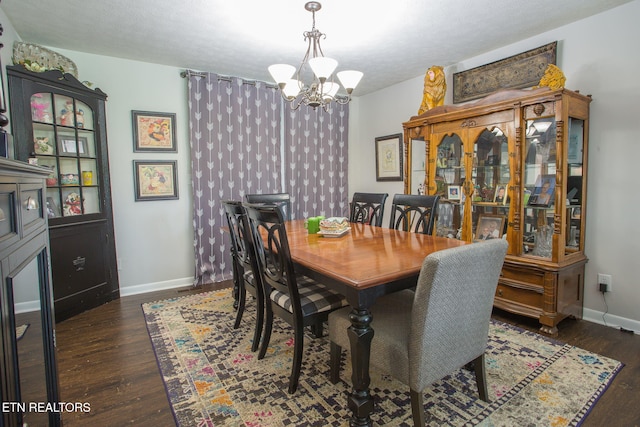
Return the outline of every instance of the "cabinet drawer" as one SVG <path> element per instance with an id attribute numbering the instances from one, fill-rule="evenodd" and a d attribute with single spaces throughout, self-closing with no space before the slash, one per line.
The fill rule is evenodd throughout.
<path id="1" fill-rule="evenodd" d="M 525 284 L 538 286 L 542 289 L 544 282 L 544 273 L 542 272 L 536 273 L 538 272 L 528 271 L 522 268 L 518 269 L 512 268 L 505 264 L 503 267 L 502 272 L 500 277 L 501 281 L 510 282 L 512 281 Z"/>
<path id="2" fill-rule="evenodd" d="M 52 230 L 50 234 L 52 271 L 53 276 L 54 296 L 56 300 L 81 293 L 88 289 L 97 289 L 109 281 L 109 273 L 105 249 L 104 225 L 99 223 L 85 225 Z"/>
<path id="3" fill-rule="evenodd" d="M 541 309 L 543 305 L 543 291 L 542 287 L 532 286 L 521 286 L 515 283 L 508 282 L 504 284 L 501 280 L 497 287 L 495 297 L 497 298 L 529 307 Z"/>
<path id="4" fill-rule="evenodd" d="M 26 188 L 22 186 L 20 191 L 21 211 L 22 227 L 25 233 L 29 233 L 34 227 L 44 226 L 45 222 L 44 215 L 44 209 L 42 205 L 42 188 Z"/>
<path id="5" fill-rule="evenodd" d="M 521 268 L 517 269 L 505 264 L 502 270 L 495 296 L 499 299 L 522 306 L 538 309 L 543 308 L 544 285 L 544 273 L 527 270 Z"/>

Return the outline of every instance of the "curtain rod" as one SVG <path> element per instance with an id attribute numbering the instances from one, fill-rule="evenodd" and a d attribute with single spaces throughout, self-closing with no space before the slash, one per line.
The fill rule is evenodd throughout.
<path id="1" fill-rule="evenodd" d="M 206 77 L 211 73 L 195 71 L 187 69 L 181 72 L 180 71 L 180 75 L 183 79 L 191 76 L 202 77 Z M 217 81 L 226 81 L 230 82 L 236 77 L 217 75 Z M 241 80 L 243 84 L 254 85 L 258 82 L 255 80 L 247 80 L 237 77 Z M 265 83 L 267 82 L 262 82 L 266 87 L 271 88 L 278 88 L 278 86 L 273 84 Z"/>

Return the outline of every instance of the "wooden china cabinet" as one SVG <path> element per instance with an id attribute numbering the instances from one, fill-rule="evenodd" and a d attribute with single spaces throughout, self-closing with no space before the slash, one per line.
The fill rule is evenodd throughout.
<path id="1" fill-rule="evenodd" d="M 557 324 L 567 316 L 582 317 L 585 258 L 584 253 L 589 111 L 590 97 L 568 89 L 539 89 L 499 91 L 473 103 L 437 107 L 404 123 L 405 163 L 405 193 L 413 193 L 422 183 L 428 194 L 441 194 L 434 234 L 474 242 L 494 238 L 505 238 L 509 243 L 509 248 L 495 296 L 494 306 L 504 310 L 538 319 L 542 331 L 551 335 L 557 335 Z M 415 175 L 424 165 L 425 173 Z"/>
<path id="2" fill-rule="evenodd" d="M 105 108 L 106 94 L 99 89 L 90 89 L 71 75 L 55 70 L 37 73 L 26 70 L 22 65 L 7 66 L 8 84 L 16 159 L 35 163 L 52 171 L 46 181 L 46 203 L 50 240 L 55 317 L 59 321 L 119 297 L 108 161 Z"/>

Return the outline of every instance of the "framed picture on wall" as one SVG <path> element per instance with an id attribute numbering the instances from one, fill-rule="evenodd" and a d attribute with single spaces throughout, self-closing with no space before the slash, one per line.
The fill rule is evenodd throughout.
<path id="1" fill-rule="evenodd" d="M 402 133 L 375 138 L 376 166 L 376 181 L 403 181 L 403 166 Z"/>
<path id="2" fill-rule="evenodd" d="M 175 123 L 176 119 L 176 113 L 165 113 L 136 111 L 132 111 L 133 128 L 134 136 L 134 152 L 177 152 Z"/>
<path id="3" fill-rule="evenodd" d="M 177 161 L 140 161 L 134 160 L 135 192 L 135 201 L 160 200 L 178 199 L 177 172 Z"/>

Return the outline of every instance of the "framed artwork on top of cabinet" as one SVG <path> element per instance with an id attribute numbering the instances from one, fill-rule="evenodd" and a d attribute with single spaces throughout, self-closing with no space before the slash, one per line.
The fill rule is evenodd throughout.
<path id="1" fill-rule="evenodd" d="M 175 123 L 176 119 L 176 113 L 167 113 L 136 111 L 132 111 L 132 115 L 134 135 L 134 152 L 177 152 Z"/>
<path id="2" fill-rule="evenodd" d="M 375 138 L 376 166 L 376 181 L 403 181 L 403 164 L 402 139 L 402 133 Z"/>

